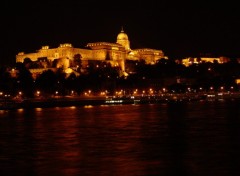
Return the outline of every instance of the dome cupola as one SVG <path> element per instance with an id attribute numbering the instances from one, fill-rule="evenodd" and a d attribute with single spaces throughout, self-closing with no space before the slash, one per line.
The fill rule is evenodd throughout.
<path id="1" fill-rule="evenodd" d="M 124 31 L 123 28 L 119 34 L 118 33 L 117 40 L 128 40 L 128 36 L 127 35 Z"/>
<path id="2" fill-rule="evenodd" d="M 117 42 L 116 43 L 120 44 L 125 47 L 125 48 L 127 51 L 131 50 L 130 47 L 130 42 L 128 38 L 128 35 L 124 32 L 123 27 L 121 31 L 117 36 Z"/>

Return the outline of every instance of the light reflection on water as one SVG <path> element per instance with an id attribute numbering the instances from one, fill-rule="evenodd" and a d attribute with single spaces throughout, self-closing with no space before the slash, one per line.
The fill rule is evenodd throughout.
<path id="1" fill-rule="evenodd" d="M 156 105 L 128 105 L 106 106 L 71 107 L 24 109 L 12 111 L 1 111 L 0 116 L 0 171 L 1 175 L 56 175 L 60 176 L 81 175 L 112 175 L 121 176 L 126 175 L 130 176 L 161 175 L 190 175 L 215 175 L 220 176 L 239 175 L 240 158 L 240 117 L 239 102 L 194 102 L 192 103 L 160 104 Z"/>

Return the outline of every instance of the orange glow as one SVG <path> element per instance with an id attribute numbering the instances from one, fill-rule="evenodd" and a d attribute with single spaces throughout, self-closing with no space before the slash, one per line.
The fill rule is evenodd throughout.
<path id="1" fill-rule="evenodd" d="M 236 84 L 240 84 L 240 79 L 237 79 L 235 80 Z"/>

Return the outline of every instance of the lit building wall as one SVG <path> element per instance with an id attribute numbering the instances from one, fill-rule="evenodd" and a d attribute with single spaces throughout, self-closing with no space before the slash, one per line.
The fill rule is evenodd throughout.
<path id="1" fill-rule="evenodd" d="M 164 55 L 162 51 L 163 50 L 158 50 L 146 48 L 142 48 L 144 49 L 137 49 L 133 50 L 137 56 L 139 61 L 139 59 L 141 59 L 145 60 L 146 64 L 155 64 L 157 60 L 161 60 L 159 59 L 163 58 L 167 59 L 166 55 L 165 57 Z"/>
<path id="2" fill-rule="evenodd" d="M 201 62 L 199 63 L 204 62 L 208 62 L 212 63 L 217 62 L 218 63 L 222 63 L 220 59 L 221 58 L 201 58 Z"/>
<path id="3" fill-rule="evenodd" d="M 33 61 L 37 61 L 38 57 L 39 59 L 39 54 L 37 53 L 30 53 L 26 54 L 22 52 L 20 53 L 16 56 L 16 62 L 20 62 L 23 63 L 25 58 L 29 58 Z"/>

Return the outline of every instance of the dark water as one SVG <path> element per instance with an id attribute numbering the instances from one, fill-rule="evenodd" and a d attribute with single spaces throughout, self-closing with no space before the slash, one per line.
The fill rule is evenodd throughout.
<path id="1" fill-rule="evenodd" d="M 0 111 L 0 176 L 7 176 L 14 175 L 19 176 L 34 175 L 45 176 L 70 176 L 83 175 L 98 176 L 176 176 L 180 175 L 193 176 L 235 176 L 240 175 L 240 101 L 230 101 L 228 102 L 204 102 L 146 105 L 128 105 L 106 106 L 80 107 L 69 107 L 37 109 L 6 111 Z"/>

